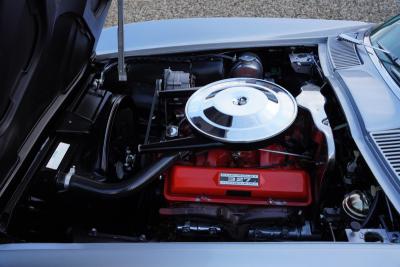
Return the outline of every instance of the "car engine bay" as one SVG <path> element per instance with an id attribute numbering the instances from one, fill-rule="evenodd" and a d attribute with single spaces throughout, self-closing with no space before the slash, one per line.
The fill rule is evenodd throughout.
<path id="1" fill-rule="evenodd" d="M 29 185 L 15 204 L 7 231 L 8 235 L 19 242 L 110 242 L 243 241 L 327 241 L 400 243 L 399 215 L 378 184 L 352 139 L 345 117 L 332 89 L 326 80 L 319 63 L 317 47 L 298 46 L 243 49 L 184 54 L 132 57 L 126 57 L 128 81 L 124 83 L 118 82 L 117 63 L 113 60 L 93 63 L 88 72 L 88 82 L 55 121 L 42 150 L 44 155 L 31 174 Z"/>

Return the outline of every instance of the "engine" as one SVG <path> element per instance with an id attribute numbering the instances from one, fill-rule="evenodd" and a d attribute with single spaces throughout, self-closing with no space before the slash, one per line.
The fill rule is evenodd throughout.
<path id="1" fill-rule="evenodd" d="M 257 239 L 284 238 L 285 229 L 291 229 L 297 233 L 295 239 L 310 238 L 311 232 L 302 230 L 306 225 L 302 216 L 303 210 L 312 204 L 316 181 L 321 182 L 324 171 L 330 165 L 326 138 L 333 136 L 324 134 L 313 121 L 313 116 L 327 119 L 324 110 L 324 98 L 316 98 L 312 106 L 299 107 L 292 94 L 272 81 L 256 79 L 262 72 L 260 61 L 255 55 L 246 53 L 232 69 L 231 74 L 232 78 L 218 81 L 199 88 L 190 87 L 192 79 L 188 73 L 165 70 L 163 81 L 165 85 L 160 92 L 165 110 L 167 125 L 163 141 L 140 145 L 139 152 L 162 151 L 167 152 L 190 151 L 163 174 L 164 182 L 163 194 L 168 203 L 168 207 L 160 209 L 160 214 L 175 226 L 175 232 L 184 235 L 208 234 L 214 235 L 232 228 L 235 224 L 246 225 L 247 230 L 239 234 L 230 232 L 230 237 L 238 239 L 249 238 L 256 233 Z M 302 88 L 301 96 L 312 92 L 317 96 L 322 96 L 317 86 L 306 84 Z M 276 219 L 284 221 L 281 230 L 267 228 L 276 223 Z M 249 229 L 260 222 L 265 228 Z M 186 88 L 177 88 L 171 84 L 186 85 Z M 311 167 L 318 161 L 319 165 L 315 170 Z"/>
<path id="2" fill-rule="evenodd" d="M 308 173 L 304 171 L 293 155 L 287 151 L 288 144 L 285 139 L 301 146 L 302 136 L 295 136 L 290 130 L 286 131 L 291 125 L 297 116 L 297 106 L 292 96 L 286 91 L 275 84 L 265 81 L 247 78 L 240 78 L 220 81 L 206 86 L 196 91 L 186 102 L 185 117 L 188 122 L 186 127 L 191 127 L 196 133 L 212 140 L 207 144 L 211 149 L 207 151 L 200 151 L 181 163 L 174 166 L 171 170 L 166 179 L 164 192 L 166 199 L 172 202 L 195 202 L 254 205 L 272 205 L 283 202 L 285 206 L 308 206 L 311 202 L 310 179 Z M 273 137 L 285 132 L 283 140 L 269 141 Z M 212 148 L 215 146 L 227 146 L 222 148 Z M 301 129 L 296 131 L 301 135 Z"/>

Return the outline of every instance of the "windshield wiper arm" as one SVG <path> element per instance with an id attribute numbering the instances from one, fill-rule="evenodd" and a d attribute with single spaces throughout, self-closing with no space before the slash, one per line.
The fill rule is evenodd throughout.
<path id="1" fill-rule="evenodd" d="M 398 81 L 400 82 L 400 71 L 399 71 L 395 68 L 392 66 L 390 70 L 391 70 L 391 72 L 395 77 L 397 80 Z"/>
<path id="2" fill-rule="evenodd" d="M 385 47 L 382 43 L 378 41 L 377 43 L 380 48 L 388 52 L 385 54 L 388 56 L 392 63 L 398 67 L 400 67 L 400 59 L 397 57 L 386 48 Z"/>
<path id="3" fill-rule="evenodd" d="M 338 40 L 343 41 L 349 42 L 357 45 L 361 45 L 367 47 L 383 52 L 387 54 L 390 54 L 390 52 L 382 48 L 377 47 L 366 44 L 361 40 L 359 40 L 350 36 L 346 34 L 342 33 L 337 38 Z"/>
<path id="4" fill-rule="evenodd" d="M 380 42 L 379 41 L 377 42 L 378 46 L 378 47 L 366 44 L 361 40 L 359 40 L 350 36 L 346 34 L 343 33 L 338 36 L 338 40 L 342 40 L 348 42 L 358 45 L 362 45 L 363 46 L 372 48 L 372 49 L 380 51 L 386 54 L 394 65 L 398 67 L 400 67 L 400 60 L 399 58 L 395 56 Z"/>

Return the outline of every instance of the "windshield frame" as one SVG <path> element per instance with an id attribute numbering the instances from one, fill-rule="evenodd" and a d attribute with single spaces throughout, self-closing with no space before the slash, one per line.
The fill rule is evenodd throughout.
<path id="1" fill-rule="evenodd" d="M 393 89 L 398 89 L 393 91 L 400 99 L 400 82 L 397 78 L 391 71 L 389 67 L 394 67 L 390 62 L 389 58 L 386 54 L 382 53 L 378 53 L 373 49 L 366 47 L 365 48 L 367 51 L 370 58 L 374 64 L 378 71 L 389 86 Z M 397 21 L 400 21 L 400 14 L 399 14 L 380 24 L 376 26 L 371 28 L 365 32 L 364 39 L 364 43 L 371 46 L 375 45 L 371 38 L 374 34 Z M 396 68 L 400 71 L 400 68 L 395 67 Z"/>
<path id="2" fill-rule="evenodd" d="M 395 68 L 398 71 L 400 71 L 400 67 L 393 64 L 390 59 L 389 56 L 384 53 L 376 51 L 372 49 L 372 51 L 368 50 L 370 56 L 372 60 L 375 64 L 379 71 L 386 81 L 390 84 L 394 84 L 398 87 L 400 87 L 400 79 L 393 74 L 391 68 Z M 374 35 L 392 24 L 400 21 L 400 14 L 391 18 L 385 22 L 373 28 L 368 32 L 367 32 L 365 37 L 364 42 L 369 45 L 377 46 L 377 42 L 380 40 L 375 41 L 372 39 Z M 388 82 L 388 79 L 392 80 L 392 82 Z M 375 61 L 378 59 L 379 63 Z"/>
<path id="3" fill-rule="evenodd" d="M 384 22 L 380 24 L 376 27 L 371 30 L 370 35 L 371 36 L 378 32 L 382 29 L 394 23 L 395 22 L 400 20 L 400 14 L 397 15 Z"/>

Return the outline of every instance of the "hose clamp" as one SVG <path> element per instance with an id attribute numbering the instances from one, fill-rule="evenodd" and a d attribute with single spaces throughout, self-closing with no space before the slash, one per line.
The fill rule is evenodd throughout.
<path id="1" fill-rule="evenodd" d="M 67 174 L 65 175 L 64 180 L 64 188 L 67 189 L 68 189 L 70 181 L 72 177 L 76 172 L 76 170 L 75 166 L 72 166 Z"/>

